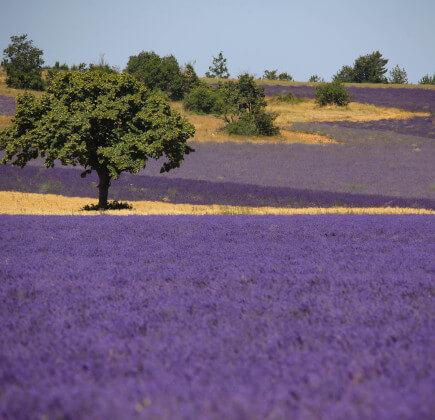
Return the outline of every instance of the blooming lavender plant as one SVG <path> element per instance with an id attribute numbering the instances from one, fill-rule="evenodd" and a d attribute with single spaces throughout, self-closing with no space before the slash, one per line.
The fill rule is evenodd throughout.
<path id="1" fill-rule="evenodd" d="M 326 125 L 332 125 L 336 127 L 342 127 L 374 130 L 387 131 L 391 131 L 399 133 L 435 139 L 435 118 L 431 116 L 432 117 L 416 117 L 408 119 L 386 119 L 374 121 L 362 121 L 358 122 L 350 121 L 321 122 L 319 126 Z"/>
<path id="2" fill-rule="evenodd" d="M 430 418 L 433 410 L 434 357 L 433 249 L 434 225 L 432 216 L 274 216 L 83 217 L 0 216 L 0 417 L 18 419 L 63 418 L 156 418 L 351 419 Z"/>
<path id="3" fill-rule="evenodd" d="M 0 115 L 12 115 L 14 114 L 16 109 L 15 102 L 15 98 L 10 97 L 2 95 L 0 95 Z"/>

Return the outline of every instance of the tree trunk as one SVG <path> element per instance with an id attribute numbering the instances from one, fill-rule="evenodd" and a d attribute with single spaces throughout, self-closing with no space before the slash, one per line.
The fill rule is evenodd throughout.
<path id="1" fill-rule="evenodd" d="M 111 178 L 107 171 L 103 170 L 101 171 L 97 171 L 99 178 L 99 186 L 98 184 L 99 192 L 99 200 L 98 207 L 101 209 L 106 209 L 107 207 L 108 195 L 108 191 L 111 184 Z"/>

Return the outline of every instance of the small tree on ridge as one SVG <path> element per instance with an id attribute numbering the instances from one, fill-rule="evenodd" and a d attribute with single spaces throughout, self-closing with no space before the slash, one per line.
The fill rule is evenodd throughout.
<path id="1" fill-rule="evenodd" d="M 213 78 L 229 78 L 229 75 L 226 63 L 227 59 L 223 57 L 223 55 L 222 50 L 217 57 L 213 57 L 213 62 L 212 66 L 209 67 L 210 72 L 206 72 L 206 77 Z"/>

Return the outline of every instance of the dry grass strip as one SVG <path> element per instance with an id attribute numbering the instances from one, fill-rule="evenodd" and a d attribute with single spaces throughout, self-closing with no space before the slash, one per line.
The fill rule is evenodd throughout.
<path id="1" fill-rule="evenodd" d="M 320 107 L 315 103 L 313 99 L 307 99 L 303 101 L 295 103 L 280 103 L 269 99 L 267 111 L 275 112 L 279 114 L 276 120 L 277 125 L 287 125 L 296 122 L 346 121 L 375 121 L 385 119 L 408 119 L 417 116 L 429 116 L 429 113 L 417 112 L 411 112 L 404 110 L 393 108 L 382 107 L 354 102 L 349 103 L 346 107 L 331 105 Z"/>
<path id="2" fill-rule="evenodd" d="M 381 208 L 352 208 L 342 207 L 320 208 L 316 207 L 306 208 L 249 207 L 243 206 L 209 205 L 174 204 L 170 203 L 146 201 L 133 201 L 133 210 L 114 210 L 101 212 L 95 211 L 80 211 L 82 207 L 88 204 L 97 204 L 97 200 L 88 198 L 59 196 L 61 195 L 12 192 L 0 191 L 0 214 L 52 215 L 96 215 L 104 213 L 110 215 L 286 215 L 307 214 L 311 215 L 322 214 L 435 214 L 435 211 L 422 209 L 385 207 Z"/>

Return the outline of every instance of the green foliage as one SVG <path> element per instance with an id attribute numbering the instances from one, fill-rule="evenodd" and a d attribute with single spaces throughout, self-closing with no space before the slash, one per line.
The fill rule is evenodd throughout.
<path id="1" fill-rule="evenodd" d="M 390 72 L 390 74 L 389 83 L 396 84 L 406 84 L 408 83 L 407 74 L 404 68 L 401 69 L 397 64 Z"/>
<path id="2" fill-rule="evenodd" d="M 291 75 L 285 72 L 278 74 L 278 79 L 284 81 L 292 81 L 293 79 Z"/>
<path id="3" fill-rule="evenodd" d="M 119 202 L 116 200 L 112 200 L 114 201 L 107 202 L 107 204 L 104 210 L 121 210 L 125 209 L 129 210 L 133 209 L 133 205 L 129 204 L 125 202 Z M 97 211 L 102 209 L 99 205 L 92 204 L 90 205 L 86 205 L 80 210 L 87 211 Z"/>
<path id="4" fill-rule="evenodd" d="M 278 70 L 276 69 L 274 70 L 265 70 L 263 75 L 262 79 L 267 80 L 276 80 L 278 79 L 278 75 L 277 74 Z"/>
<path id="5" fill-rule="evenodd" d="M 60 65 L 59 61 L 56 61 L 53 67 L 51 68 L 54 70 L 67 70 L 65 71 L 69 70 L 69 68 L 67 64 L 65 63 L 61 65 Z"/>
<path id="6" fill-rule="evenodd" d="M 183 102 L 183 108 L 186 110 L 191 111 L 202 114 L 211 114 L 220 113 L 222 106 L 221 102 L 221 98 L 217 89 L 211 86 L 200 85 L 194 88 L 189 92 L 185 96 Z"/>
<path id="7" fill-rule="evenodd" d="M 40 99 L 27 92 L 17 98 L 17 109 L 12 122 L 12 126 L 0 132 L 0 150 L 6 151 L 2 163 L 10 162 L 15 166 L 24 167 L 27 162 L 40 156 L 45 159 L 45 167 L 53 167 L 57 159 L 64 165 L 80 165 L 84 168 L 83 177 L 95 170 L 100 178 L 100 208 L 107 206 L 107 194 L 111 179 L 117 179 L 122 172 L 136 173 L 145 166 L 149 158 L 158 159 L 164 155 L 168 160 L 162 165 L 161 172 L 165 172 L 180 166 L 184 156 L 193 150 L 186 143 L 188 138 L 193 136 L 195 129 L 188 121 L 172 110 L 168 102 L 158 95 L 150 92 L 139 82 L 129 75 L 93 71 L 89 72 L 59 72 Z"/>
<path id="8" fill-rule="evenodd" d="M 418 83 L 421 85 L 425 85 L 426 84 L 431 85 L 435 85 L 435 72 L 432 77 L 428 74 L 424 75 L 420 80 Z"/>
<path id="9" fill-rule="evenodd" d="M 222 50 L 217 57 L 213 57 L 213 61 L 212 66 L 209 67 L 209 72 L 206 72 L 206 77 L 213 78 L 229 78 L 230 75 L 229 75 L 227 67 L 227 59 L 223 57 L 223 55 Z"/>
<path id="10" fill-rule="evenodd" d="M 227 132 L 234 135 L 255 136 L 271 136 L 279 134 L 279 128 L 273 124 L 277 116 L 275 113 L 267 113 L 263 111 L 255 113 L 245 113 L 240 116 L 240 118 L 229 123 L 227 127 Z"/>
<path id="11" fill-rule="evenodd" d="M 246 73 L 239 76 L 237 81 L 218 82 L 218 90 L 222 100 L 222 107 L 221 112 L 225 120 L 229 122 L 239 118 L 245 112 L 253 113 L 258 112 L 266 107 L 267 104 L 264 95 L 264 88 L 257 85 L 254 80 L 253 76 Z"/>
<path id="12" fill-rule="evenodd" d="M 73 71 L 85 71 L 87 66 L 85 62 L 84 64 L 83 62 L 78 65 L 71 65 L 71 66 L 70 70 Z"/>
<path id="13" fill-rule="evenodd" d="M 386 66 L 388 59 L 384 59 L 379 51 L 372 52 L 374 53 L 361 56 L 356 59 L 353 66 L 343 66 L 341 70 L 337 74 L 332 77 L 334 81 L 362 83 L 387 83 L 388 81 L 384 75 L 387 71 Z"/>
<path id="14" fill-rule="evenodd" d="M 336 81 L 329 83 L 322 83 L 316 87 L 314 94 L 315 102 L 321 106 L 324 106 L 328 104 L 334 104 L 340 106 L 346 106 L 350 103 L 351 97 L 347 90 L 344 86 L 340 81 Z"/>
<path id="15" fill-rule="evenodd" d="M 295 97 L 291 92 L 289 92 L 285 94 L 280 94 L 273 96 L 273 98 L 272 99 L 277 102 L 284 102 L 289 103 L 294 102 L 296 98 Z"/>
<path id="16" fill-rule="evenodd" d="M 255 135 L 276 135 L 280 130 L 272 124 L 277 115 L 274 114 L 267 114 L 265 110 L 267 103 L 264 96 L 264 88 L 257 85 L 254 80 L 253 76 L 246 73 L 239 76 L 237 81 L 232 81 L 220 82 L 217 89 L 221 98 L 221 105 L 220 112 L 228 125 L 227 129 L 230 134 Z"/>
<path id="17" fill-rule="evenodd" d="M 362 56 L 356 59 L 354 65 L 354 81 L 360 83 L 385 83 L 388 81 L 384 75 L 387 71 L 386 67 L 385 67 L 388 62 L 388 59 L 383 59 L 382 54 L 378 51 Z"/>
<path id="18" fill-rule="evenodd" d="M 324 83 L 325 81 L 324 79 L 319 76 L 315 74 L 313 75 L 309 78 L 309 82 Z"/>
<path id="19" fill-rule="evenodd" d="M 125 71 L 144 83 L 146 87 L 152 90 L 159 90 L 167 93 L 172 100 L 182 100 L 185 93 L 195 85 L 199 84 L 199 80 L 194 70 L 192 65 L 187 65 L 183 73 L 177 61 L 173 55 L 162 57 L 153 52 L 142 52 L 136 56 L 130 56 L 127 66 Z"/>
<path id="20" fill-rule="evenodd" d="M 304 101 L 306 99 L 302 98 L 298 98 L 294 96 L 291 92 L 289 92 L 285 94 L 280 94 L 274 95 L 271 99 L 271 101 L 275 102 L 284 103 L 299 103 Z"/>
<path id="21" fill-rule="evenodd" d="M 289 74 L 285 72 L 278 74 L 278 70 L 274 69 L 276 70 L 265 70 L 262 78 L 265 80 L 276 80 L 289 81 L 293 80 L 292 76 Z"/>
<path id="22" fill-rule="evenodd" d="M 344 65 L 333 77 L 333 81 L 339 81 L 345 83 L 352 83 L 354 80 L 354 71 L 352 66 Z"/>
<path id="23" fill-rule="evenodd" d="M 41 74 L 41 67 L 44 62 L 42 58 L 43 51 L 33 46 L 33 41 L 27 39 L 27 34 L 19 36 L 10 36 L 11 43 L 4 51 L 4 58 L 1 64 L 4 68 L 7 75 L 6 82 L 7 86 L 14 88 L 23 89 L 44 90 L 44 85 Z"/>

